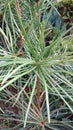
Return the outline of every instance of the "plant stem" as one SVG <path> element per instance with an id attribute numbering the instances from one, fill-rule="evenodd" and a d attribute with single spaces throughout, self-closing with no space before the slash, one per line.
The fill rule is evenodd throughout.
<path id="1" fill-rule="evenodd" d="M 23 39 L 22 34 L 20 34 L 19 44 L 20 50 L 20 54 L 18 55 L 23 56 L 23 49 L 22 51 Z"/>
<path id="2" fill-rule="evenodd" d="M 38 76 L 37 79 L 37 107 L 40 111 L 40 80 Z"/>
<path id="3" fill-rule="evenodd" d="M 17 11 L 20 18 L 22 18 L 21 13 L 21 9 L 19 4 L 19 0 L 16 0 Z"/>
<path id="4" fill-rule="evenodd" d="M 36 2 L 38 9 L 38 19 L 40 23 L 40 11 L 39 7 L 40 3 L 40 0 L 36 0 Z"/>
<path id="5" fill-rule="evenodd" d="M 18 55 L 23 56 L 22 43 L 23 45 L 23 39 L 21 31 L 20 32 L 20 36 L 19 41 L 20 53 L 20 54 Z M 21 19 L 22 17 L 21 10 L 19 2 L 19 0 L 16 0 L 16 3 L 18 15 Z"/>
<path id="6" fill-rule="evenodd" d="M 37 107 L 39 111 L 40 109 L 40 86 L 41 84 L 40 83 L 40 79 L 41 78 L 37 77 Z M 38 20 L 40 23 L 40 8 L 39 10 L 40 1 L 38 0 L 36 0 L 36 4 L 38 8 Z"/>

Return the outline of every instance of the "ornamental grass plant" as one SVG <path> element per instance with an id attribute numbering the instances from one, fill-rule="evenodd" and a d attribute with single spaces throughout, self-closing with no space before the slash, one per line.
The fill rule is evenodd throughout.
<path id="1" fill-rule="evenodd" d="M 53 10 L 53 8 L 56 12 L 58 17 L 61 18 L 60 14 L 57 9 L 58 4 L 56 0 L 55 1 L 41 0 L 4 0 L 5 1 L 0 0 L 0 12 L 1 12 L 0 16 L 2 21 L 0 27 L 0 61 L 0 129 L 3 130 L 66 130 L 73 130 L 73 32 L 72 34 L 73 28 L 72 24 L 69 29 L 66 29 L 65 23 L 63 23 L 63 28 L 60 28 L 60 24 L 57 28 L 52 24 L 48 24 L 48 20 L 49 20 Z M 48 10 L 48 14 L 46 19 L 43 19 L 44 14 Z M 48 41 L 45 40 L 48 39 Z"/>

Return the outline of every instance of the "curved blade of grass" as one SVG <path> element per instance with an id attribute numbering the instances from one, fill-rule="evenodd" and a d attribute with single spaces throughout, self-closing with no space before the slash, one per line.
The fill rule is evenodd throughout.
<path id="1" fill-rule="evenodd" d="M 10 49 L 8 45 L 9 43 L 10 45 L 8 38 L 0 26 L 0 32 L 4 38 L 6 44 L 9 51 L 10 51 Z"/>
<path id="2" fill-rule="evenodd" d="M 32 67 L 34 68 L 30 69 L 27 71 L 19 75 L 18 75 L 14 78 L 9 81 L 4 85 L 1 87 L 0 86 L 0 91 L 4 90 L 4 89 L 15 81 L 22 77 L 23 76 L 30 73 L 32 71 L 37 67 Z"/>
<path id="3" fill-rule="evenodd" d="M 62 91 L 66 97 L 67 96 L 73 103 L 73 97 L 72 99 L 71 95 L 70 95 L 64 90 L 65 89 L 61 87 L 63 86 L 60 86 L 56 81 L 54 84 L 54 88 L 56 85 L 58 86 L 61 91 L 62 89 Z M 47 68 L 46 72 L 43 73 L 46 73 L 47 77 L 51 76 L 48 74 L 49 72 Z M 60 80 L 60 78 L 54 74 L 52 74 L 52 76 Z M 64 82 L 63 78 L 61 81 L 67 85 L 71 86 L 66 82 Z M 48 72 L 48 73 L 47 74 L 47 72 Z M 65 77 L 64 76 L 64 78 L 65 78 Z M 48 79 L 47 78 L 47 80 L 48 80 Z M 66 78 L 66 80 L 67 80 L 67 79 Z M 70 83 L 70 82 L 69 81 L 69 83 Z M 72 84 L 71 83 L 71 85 L 72 85 Z"/>
<path id="4" fill-rule="evenodd" d="M 69 105 L 69 103 L 66 101 L 65 98 L 60 94 L 60 92 L 58 91 L 57 87 L 55 87 L 53 83 L 55 83 L 56 84 L 56 81 L 51 76 L 48 77 L 51 79 L 51 81 L 49 81 L 52 86 L 59 96 L 60 96 L 60 98 L 64 101 L 65 104 L 67 105 L 67 107 L 70 109 L 71 112 L 73 113 L 73 110 L 72 107 Z M 51 81 L 53 81 L 51 82 Z M 52 82 L 54 82 L 52 83 Z"/>
<path id="5" fill-rule="evenodd" d="M 73 84 L 70 82 L 68 82 L 70 81 L 66 79 L 65 76 L 63 76 L 58 73 L 56 73 L 55 76 L 56 77 L 64 83 L 73 89 Z"/>
<path id="6" fill-rule="evenodd" d="M 36 76 L 34 82 L 32 89 L 33 87 L 32 91 L 28 105 L 28 107 L 26 113 L 24 123 L 24 129 L 26 126 L 27 120 L 29 112 L 30 106 L 32 102 L 32 100 L 35 90 L 36 86 L 37 78 Z"/>
<path id="7" fill-rule="evenodd" d="M 64 95 L 66 95 L 70 100 L 73 101 L 73 100 L 70 96 L 64 89 L 61 89 L 61 87 L 60 86 L 58 86 L 58 84 L 56 82 L 49 74 L 46 74 L 48 76 L 48 81 L 51 85 L 54 88 L 55 92 L 57 92 L 57 93 L 60 97 L 65 103 L 71 111 L 71 112 L 73 112 L 73 110 L 72 108 L 69 104 L 65 99 L 62 94 L 60 94 L 59 90 L 56 88 L 59 87 L 60 89 L 64 92 Z M 46 70 L 44 71 L 44 74 L 48 72 L 48 70 Z M 57 85 L 55 86 L 55 85 Z M 57 86 L 57 87 L 56 86 Z"/>
<path id="8" fill-rule="evenodd" d="M 16 0 L 14 0 L 16 11 L 18 20 L 20 25 L 20 29 L 25 39 L 27 45 L 30 49 L 30 51 L 36 58 L 37 54 L 36 52 L 33 48 L 33 47 L 32 43 L 31 43 L 29 38 L 25 30 L 25 28 L 20 17 L 19 16 L 17 11 Z M 30 26 L 29 27 L 30 29 Z"/>
<path id="9" fill-rule="evenodd" d="M 45 87 L 46 97 L 46 103 L 47 111 L 48 119 L 48 123 L 50 123 L 50 110 L 49 99 L 48 94 L 47 83 L 46 83 L 45 79 L 41 73 L 41 76 L 43 80 L 43 86 Z"/>
<path id="10" fill-rule="evenodd" d="M 66 95 L 73 103 L 73 98 L 70 97 L 72 96 L 68 94 L 56 81 L 56 85 L 61 89 L 59 90 L 62 90 L 65 96 Z"/>
<path id="11" fill-rule="evenodd" d="M 18 71 L 23 67 L 29 64 L 33 64 L 32 60 L 28 59 L 29 60 L 26 59 L 25 63 L 21 65 L 16 68 L 11 72 L 12 71 L 9 72 L 8 70 L 8 73 L 3 80 L 1 84 L 3 84 L 14 74 Z M 16 61 L 13 62 L 16 63 Z"/>

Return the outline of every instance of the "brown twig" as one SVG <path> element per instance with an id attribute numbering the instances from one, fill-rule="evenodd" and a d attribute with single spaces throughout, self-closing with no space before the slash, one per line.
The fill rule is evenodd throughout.
<path id="1" fill-rule="evenodd" d="M 40 80 L 38 76 L 37 78 L 37 107 L 40 111 L 40 87 L 41 83 L 40 85 Z"/>
<path id="2" fill-rule="evenodd" d="M 41 87 L 40 79 L 41 78 L 37 77 L 37 107 L 39 111 L 40 109 L 40 85 Z M 38 20 L 40 23 L 40 11 L 39 7 L 40 3 L 40 0 L 35 0 L 38 10 Z"/>
<path id="3" fill-rule="evenodd" d="M 39 7 L 40 3 L 40 0 L 35 0 L 36 2 L 36 4 L 38 8 L 38 19 L 40 23 L 40 11 Z"/>
<path id="4" fill-rule="evenodd" d="M 19 0 L 16 0 L 17 11 L 20 18 L 22 18 L 20 5 L 19 2 Z"/>
<path id="5" fill-rule="evenodd" d="M 20 54 L 18 55 L 23 56 L 23 52 L 22 48 L 23 42 L 23 37 L 21 31 L 20 33 L 19 44 L 20 50 Z M 16 0 L 16 3 L 18 15 L 21 19 L 22 17 L 21 10 L 19 2 L 19 0 Z M 20 28 L 20 30 L 21 30 L 21 29 Z"/>

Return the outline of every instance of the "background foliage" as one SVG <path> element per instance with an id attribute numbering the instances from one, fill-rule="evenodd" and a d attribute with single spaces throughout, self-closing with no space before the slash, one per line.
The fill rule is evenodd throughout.
<path id="1" fill-rule="evenodd" d="M 36 1 L 30 0 L 26 1 L 20 0 L 21 1 L 15 0 L 3 0 L 5 1 L 0 0 L 0 20 L 1 18 L 0 30 L 0 85 L 0 128 L 4 130 L 43 130 L 66 130 L 73 129 L 73 114 L 72 116 L 73 110 L 73 32 L 72 20 L 70 25 L 68 20 L 66 23 L 63 19 L 65 14 L 61 16 L 59 12 L 61 6 L 56 1 L 50 2 L 46 0 L 34 0 Z M 52 17 L 54 16 L 57 18 L 53 24 Z M 62 4 L 63 10 L 65 5 Z M 54 26 L 58 24 L 60 26 Z M 59 24 L 61 20 L 61 24 Z M 69 14 L 68 17 L 69 19 Z"/>

